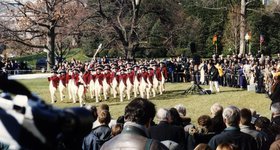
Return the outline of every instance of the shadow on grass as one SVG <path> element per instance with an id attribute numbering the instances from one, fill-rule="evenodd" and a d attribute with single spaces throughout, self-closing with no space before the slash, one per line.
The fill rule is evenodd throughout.
<path id="1" fill-rule="evenodd" d="M 156 97 L 149 98 L 152 100 L 167 100 L 181 98 L 183 98 L 187 95 L 183 93 L 186 91 L 184 90 L 168 90 L 170 91 L 166 91 L 161 95 L 156 95 Z"/>
<path id="2" fill-rule="evenodd" d="M 226 90 L 222 91 L 224 90 L 220 91 L 220 93 L 233 92 L 240 92 L 245 91 L 247 90 L 239 89 L 233 89 L 229 90 Z"/>

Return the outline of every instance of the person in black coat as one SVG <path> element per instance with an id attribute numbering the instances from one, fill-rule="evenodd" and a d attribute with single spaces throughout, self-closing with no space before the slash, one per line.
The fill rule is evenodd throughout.
<path id="1" fill-rule="evenodd" d="M 212 105 L 210 109 L 211 113 L 211 118 L 212 116 L 211 120 L 212 122 L 211 126 L 212 125 L 213 132 L 215 132 L 215 134 L 218 134 L 222 132 L 226 127 L 225 123 L 224 123 L 222 114 L 223 112 L 223 108 L 220 104 L 216 103 Z"/>
<path id="2" fill-rule="evenodd" d="M 161 141 L 172 141 L 177 143 L 178 144 L 179 144 L 180 149 L 183 149 L 185 146 L 184 141 L 185 143 L 185 133 L 183 127 L 172 125 L 169 123 L 170 119 L 170 113 L 168 109 L 160 108 L 157 113 L 157 117 L 159 120 L 159 124 L 155 126 L 150 127 L 148 131 L 151 138 L 154 139 Z"/>
<path id="3" fill-rule="evenodd" d="M 213 92 L 213 85 L 214 83 L 217 92 L 220 92 L 218 80 L 219 76 L 218 70 L 215 66 L 213 62 L 210 63 L 211 66 L 209 72 L 209 83 L 211 92 Z"/>
<path id="4" fill-rule="evenodd" d="M 240 111 L 237 107 L 233 106 L 228 106 L 230 107 L 225 108 L 223 112 L 223 116 L 225 123 L 227 127 L 224 131 L 217 135 L 216 135 L 212 138 L 211 139 L 208 144 L 211 148 L 211 149 L 215 150 L 219 144 L 225 143 L 229 143 L 234 145 L 240 150 L 255 150 L 257 149 L 256 145 L 257 146 L 255 139 L 251 136 L 245 133 L 243 133 L 241 132 L 239 127 L 240 117 Z"/>

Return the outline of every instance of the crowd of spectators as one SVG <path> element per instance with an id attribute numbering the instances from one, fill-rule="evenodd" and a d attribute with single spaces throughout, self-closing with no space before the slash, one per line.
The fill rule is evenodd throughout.
<path id="1" fill-rule="evenodd" d="M 192 114 L 186 114 L 186 108 L 180 104 L 170 108 L 159 108 L 157 111 L 154 104 L 149 100 L 140 98 L 136 98 L 129 103 L 125 108 L 124 115 L 116 119 L 111 118 L 109 107 L 107 104 L 102 104 L 97 108 L 94 106 L 89 107 L 93 115 L 96 120 L 93 124 L 92 130 L 84 139 L 82 149 L 87 150 L 92 150 L 131 149 L 150 149 L 154 150 L 169 149 L 173 150 L 177 149 L 196 150 L 280 150 L 280 101 L 271 105 L 271 119 L 256 114 L 256 112 L 247 108 L 239 108 L 235 106 L 230 106 L 224 107 L 217 103 L 213 104 L 209 109 L 209 114 L 203 114 L 193 121 L 188 117 Z"/>
<path id="2" fill-rule="evenodd" d="M 193 63 L 194 59 L 190 58 L 183 57 L 171 58 L 166 61 L 167 68 L 168 72 L 168 81 L 173 82 L 182 82 L 193 81 L 199 84 L 209 84 L 210 72 L 211 64 L 214 63 L 219 73 L 218 81 L 219 85 L 246 89 L 248 85 L 256 85 L 256 90 L 258 93 L 271 92 L 270 89 L 273 82 L 273 76 L 279 71 L 280 67 L 280 55 L 274 58 L 261 54 L 255 56 L 251 55 L 246 55 L 241 57 L 241 55 L 229 55 L 225 56 L 221 55 L 213 55 L 213 58 L 209 59 L 203 59 L 196 65 Z"/>
<path id="3" fill-rule="evenodd" d="M 0 68 L 1 68 L 0 72 L 3 73 L 11 75 L 15 74 L 19 74 L 28 73 L 30 72 L 30 68 L 28 68 L 28 65 L 26 61 L 23 61 L 19 62 L 15 60 L 6 59 L 2 59 L 0 62 Z"/>

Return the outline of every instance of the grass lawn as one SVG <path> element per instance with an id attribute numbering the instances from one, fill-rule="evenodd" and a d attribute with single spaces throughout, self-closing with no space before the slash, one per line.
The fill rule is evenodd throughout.
<path id="1" fill-rule="evenodd" d="M 166 83 L 166 92 L 162 95 L 158 95 L 154 98 L 151 98 L 152 102 L 155 103 L 157 108 L 163 107 L 168 108 L 175 106 L 177 104 L 182 104 L 186 106 L 187 110 L 187 115 L 192 118 L 192 122 L 196 124 L 197 118 L 201 115 L 207 114 L 210 115 L 210 109 L 211 105 L 217 102 L 225 107 L 229 105 L 234 105 L 240 108 L 252 108 L 254 109 L 263 116 L 270 118 L 270 110 L 269 112 L 270 100 L 264 96 L 266 94 L 258 94 L 254 92 L 249 92 L 242 90 L 234 88 L 225 87 L 221 87 L 221 92 L 216 94 L 206 95 L 183 95 L 184 90 L 190 86 L 190 83 Z M 20 82 L 27 86 L 31 90 L 38 95 L 47 102 L 50 102 L 50 95 L 48 89 L 48 83 L 47 79 L 37 79 L 33 80 L 20 80 Z M 99 103 L 95 103 L 95 101 L 88 98 L 86 100 L 86 104 L 99 105 L 102 103 L 107 103 L 109 104 L 112 117 L 116 118 L 124 113 L 124 108 L 129 101 L 127 100 L 121 103 L 118 99 L 113 99 L 111 98 L 107 101 Z M 62 102 L 58 101 L 54 106 L 59 107 L 68 107 L 79 106 L 79 104 L 73 104 L 66 96 L 66 100 Z M 207 86 L 202 86 L 205 88 L 210 88 Z M 56 96 L 59 97 L 58 91 Z"/>

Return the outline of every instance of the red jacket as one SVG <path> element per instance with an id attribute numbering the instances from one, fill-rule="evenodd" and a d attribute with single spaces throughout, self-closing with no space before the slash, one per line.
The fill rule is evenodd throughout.
<path id="1" fill-rule="evenodd" d="M 69 73 L 66 73 L 66 84 L 68 84 L 70 79 L 71 79 L 71 75 L 70 77 Z"/>
<path id="2" fill-rule="evenodd" d="M 163 75 L 166 80 L 168 76 L 167 73 L 167 68 L 165 67 L 161 67 L 163 68 L 159 68 Z"/>
<path id="3" fill-rule="evenodd" d="M 104 75 L 101 73 L 95 75 L 96 79 L 97 81 L 98 79 L 99 84 L 102 85 L 103 85 L 102 82 L 104 78 Z"/>
<path id="4" fill-rule="evenodd" d="M 74 74 L 73 72 L 72 77 L 73 80 L 74 78 L 74 82 L 77 87 L 79 84 L 79 73 Z"/>
<path id="5" fill-rule="evenodd" d="M 147 72 L 143 72 L 139 74 L 139 81 L 141 82 L 142 77 L 146 83 L 147 81 L 147 77 L 148 79 L 149 73 Z"/>
<path id="6" fill-rule="evenodd" d="M 57 88 L 59 83 L 59 77 L 56 75 L 52 75 L 54 76 L 48 77 L 48 81 L 52 82 L 53 86 L 53 87 Z"/>
<path id="7" fill-rule="evenodd" d="M 112 83 L 114 78 L 116 78 L 116 79 L 119 84 L 119 75 L 117 75 L 117 72 L 111 72 L 110 77 L 110 85 Z"/>
<path id="8" fill-rule="evenodd" d="M 119 82 L 123 81 L 126 86 L 126 82 L 125 82 L 127 79 L 127 74 L 123 73 L 125 74 L 120 74 L 119 77 Z"/>
<path id="9" fill-rule="evenodd" d="M 88 81 L 90 82 L 91 80 L 95 81 L 96 77 L 97 76 L 93 75 L 90 73 L 88 77 Z"/>
<path id="10" fill-rule="evenodd" d="M 104 74 L 104 78 L 109 85 L 111 82 L 111 74 L 109 72 Z"/>
<path id="11" fill-rule="evenodd" d="M 90 74 L 90 72 L 85 72 L 82 77 L 82 78 L 84 81 L 87 86 L 90 82 L 89 78 Z"/>
<path id="12" fill-rule="evenodd" d="M 60 75 L 59 79 L 62 83 L 65 87 L 67 83 L 67 79 L 65 73 L 64 75 Z"/>
<path id="13" fill-rule="evenodd" d="M 132 85 L 134 82 L 134 72 L 131 72 L 127 74 L 127 77 L 131 83 Z"/>
<path id="14" fill-rule="evenodd" d="M 150 83 L 153 83 L 153 78 L 155 74 L 154 75 L 154 70 L 150 70 L 148 76 L 148 80 L 149 78 Z"/>

